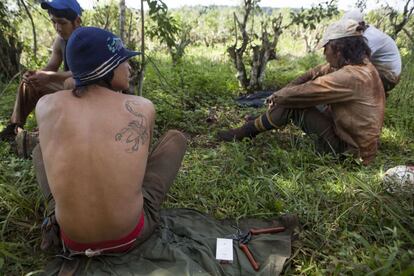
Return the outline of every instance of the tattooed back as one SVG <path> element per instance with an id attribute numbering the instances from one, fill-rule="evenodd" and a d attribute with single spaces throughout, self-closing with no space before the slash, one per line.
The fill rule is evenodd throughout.
<path id="1" fill-rule="evenodd" d="M 89 242 L 115 239 L 128 233 L 135 227 L 142 210 L 143 200 L 141 188 L 145 171 L 154 122 L 155 112 L 153 104 L 145 98 L 121 94 L 99 86 L 90 86 L 87 92 L 80 98 L 74 97 L 69 90 L 62 91 L 43 97 L 36 106 L 36 114 L 39 127 L 40 143 L 50 188 L 56 202 L 56 216 L 59 224 L 69 237 L 80 242 Z"/>

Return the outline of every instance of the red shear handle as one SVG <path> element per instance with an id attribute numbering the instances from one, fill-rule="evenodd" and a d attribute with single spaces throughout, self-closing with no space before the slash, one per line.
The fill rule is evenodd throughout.
<path id="1" fill-rule="evenodd" d="M 251 229 L 250 231 L 252 235 L 266 234 L 271 233 L 275 233 L 284 232 L 286 230 L 285 227 L 272 227 L 274 228 L 269 228 L 255 229 Z"/>
<path id="2" fill-rule="evenodd" d="M 244 252 L 248 259 L 255 271 L 258 271 L 259 269 L 259 265 L 254 258 L 249 249 L 247 246 L 247 245 L 240 243 L 239 245 L 240 249 Z"/>

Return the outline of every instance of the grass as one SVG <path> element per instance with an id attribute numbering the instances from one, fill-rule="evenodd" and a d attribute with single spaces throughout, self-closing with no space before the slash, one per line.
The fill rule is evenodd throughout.
<path id="1" fill-rule="evenodd" d="M 286 264 L 285 273 L 299 275 L 351 274 L 386 275 L 412 275 L 414 271 L 414 204 L 413 195 L 393 195 L 386 192 L 380 179 L 385 170 L 396 165 L 414 163 L 414 121 L 413 117 L 414 65 L 413 58 L 404 60 L 404 74 L 400 83 L 387 102 L 386 118 L 381 140 L 381 147 L 375 162 L 367 167 L 363 167 L 348 159 L 339 161 L 330 156 L 320 156 L 313 151 L 312 142 L 294 127 L 262 134 L 252 141 L 246 140 L 239 143 L 219 143 L 214 139 L 217 130 L 242 124 L 244 115 L 263 111 L 251 109 L 240 109 L 233 103 L 233 98 L 240 93 L 231 65 L 224 55 L 224 49 L 216 48 L 212 50 L 190 48 L 182 64 L 172 67 L 167 56 L 159 55 L 151 57 L 158 69 L 151 65 L 147 68 L 144 95 L 156 103 L 157 113 L 156 138 L 168 128 L 177 128 L 186 132 L 191 136 L 189 148 L 181 170 L 164 205 L 170 208 L 189 207 L 211 214 L 217 218 L 242 218 L 248 216 L 267 218 L 287 213 L 296 213 L 300 218 L 301 230 L 293 246 L 293 256 Z M 37 274 L 43 267 L 48 257 L 39 251 L 40 237 L 39 227 L 43 214 L 42 198 L 38 190 L 30 161 L 20 159 L 9 153 L 10 147 L 5 143 L 1 143 L 0 151 L 0 274 L 8 275 Z M 284 56 L 277 62 L 270 64 L 266 77 L 266 84 L 271 87 L 279 87 L 320 60 L 317 56 L 298 58 Z M 12 108 L 16 84 L 12 84 L 0 97 L 0 123 L 4 126 Z M 218 120 L 209 123 L 206 119 L 212 116 Z M 32 116 L 27 125 L 36 126 Z"/>

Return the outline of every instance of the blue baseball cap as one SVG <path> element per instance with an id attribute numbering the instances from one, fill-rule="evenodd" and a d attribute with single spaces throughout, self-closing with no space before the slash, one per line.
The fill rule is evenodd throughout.
<path id="1" fill-rule="evenodd" d="M 49 0 L 45 1 L 41 1 L 41 7 L 44 9 L 49 9 L 51 8 L 57 10 L 62 10 L 69 9 L 73 11 L 79 16 L 81 16 L 82 12 L 82 8 L 76 0 Z"/>
<path id="2" fill-rule="evenodd" d="M 131 51 L 125 48 L 120 38 L 108 31 L 93 27 L 79 27 L 73 32 L 68 41 L 66 49 L 66 57 L 69 69 L 72 73 L 76 83 L 76 87 L 84 86 L 95 83 L 103 79 L 114 70 L 122 63 L 130 58 L 139 54 L 139 52 Z"/>

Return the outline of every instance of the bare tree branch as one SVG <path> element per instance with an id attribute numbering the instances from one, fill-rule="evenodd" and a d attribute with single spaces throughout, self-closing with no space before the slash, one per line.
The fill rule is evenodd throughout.
<path id="1" fill-rule="evenodd" d="M 19 0 L 20 2 L 23 6 L 28 16 L 31 23 L 32 28 L 33 40 L 33 52 L 35 61 L 37 61 L 37 40 L 36 29 L 33 18 L 24 0 Z"/>
<path id="2" fill-rule="evenodd" d="M 275 49 L 283 29 L 281 26 L 282 21 L 282 17 L 280 14 L 278 17 L 271 20 L 271 32 L 268 31 L 268 23 L 261 22 L 261 28 L 260 45 L 253 45 L 251 36 L 252 37 L 257 35 L 253 33 L 249 36 L 247 29 L 247 24 L 257 1 L 253 0 L 243 0 L 244 5 L 243 8 L 244 13 L 241 21 L 234 12 L 235 36 L 235 43 L 231 46 L 227 48 L 227 52 L 232 60 L 237 71 L 237 78 L 241 86 L 249 92 L 262 88 L 264 78 L 264 74 L 268 61 L 275 59 L 276 55 Z M 251 49 L 250 73 L 248 75 L 245 62 L 243 57 L 247 49 Z M 242 41 L 239 47 L 238 38 L 240 34 Z"/>
<path id="3" fill-rule="evenodd" d="M 278 42 L 279 38 L 282 33 L 282 28 L 281 26 L 283 18 L 280 13 L 279 16 L 272 19 L 271 24 L 272 24 L 271 29 L 273 38 L 274 39 L 270 40 L 270 36 L 271 36 L 267 30 L 267 23 L 262 22 L 261 27 L 261 45 L 252 47 L 253 53 L 253 57 L 251 67 L 252 67 L 251 72 L 249 86 L 249 90 L 254 90 L 261 89 L 264 79 L 265 71 L 268 61 L 276 59 L 276 53 L 275 49 Z"/>
<path id="4" fill-rule="evenodd" d="M 119 19 L 119 35 L 122 41 L 125 42 L 125 28 L 126 16 L 125 18 L 126 13 L 126 9 L 125 0 L 120 0 L 119 5 L 120 14 Z"/>
<path id="5" fill-rule="evenodd" d="M 132 33 L 133 17 L 133 12 L 130 13 L 130 14 L 128 26 L 128 34 L 127 45 L 130 45 L 131 43 Z"/>
<path id="6" fill-rule="evenodd" d="M 144 0 L 141 0 L 141 67 L 139 73 L 138 95 L 141 96 L 142 96 L 143 85 L 145 69 L 145 62 L 146 64 L 145 55 L 145 35 L 144 13 Z"/>
<path id="7" fill-rule="evenodd" d="M 235 44 L 227 49 L 227 51 L 232 59 L 237 70 L 237 78 L 242 87 L 247 88 L 249 85 L 249 81 L 247 77 L 246 67 L 243 61 L 243 57 L 249 43 L 249 37 L 246 28 L 250 13 L 253 8 L 253 0 L 244 0 L 244 12 L 245 10 L 242 23 L 234 12 L 235 30 Z M 241 34 L 242 38 L 242 42 L 241 47 L 237 48 L 238 41 L 238 37 L 237 28 Z"/>
<path id="8" fill-rule="evenodd" d="M 414 43 L 414 34 L 410 33 L 406 28 L 403 28 L 402 30 L 410 40 L 412 42 L 410 43 Z"/>
<path id="9" fill-rule="evenodd" d="M 399 19 L 399 15 L 398 11 L 388 4 L 387 3 L 386 8 L 389 12 L 387 14 L 390 20 L 393 30 L 390 36 L 395 40 L 400 32 L 402 31 L 404 27 L 409 21 L 414 11 L 414 0 L 406 0 L 402 14 L 402 17 L 400 22 Z M 412 4 L 412 6 L 409 5 Z"/>

